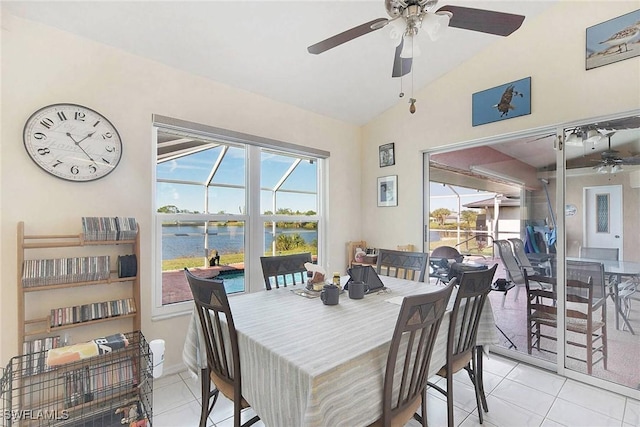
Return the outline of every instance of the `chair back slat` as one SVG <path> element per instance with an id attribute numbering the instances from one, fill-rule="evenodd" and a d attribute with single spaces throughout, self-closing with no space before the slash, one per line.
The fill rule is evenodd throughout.
<path id="1" fill-rule="evenodd" d="M 383 390 L 383 406 L 382 425 L 389 426 L 394 417 L 406 410 L 420 400 L 421 395 L 427 384 L 429 364 L 437 334 L 452 291 L 453 285 L 449 285 L 433 292 L 405 297 L 403 301 L 393 335 L 387 360 Z"/>
<path id="2" fill-rule="evenodd" d="M 264 280 L 266 289 L 271 291 L 273 284 L 277 289 L 281 285 L 286 287 L 288 285 L 304 284 L 306 281 L 306 272 L 305 263 L 312 262 L 311 253 L 304 253 L 275 256 L 266 256 L 260 257 Z"/>
<path id="3" fill-rule="evenodd" d="M 380 249 L 378 255 L 376 269 L 378 274 L 423 282 L 427 264 L 428 254 L 420 252 L 413 252 L 384 249 Z"/>

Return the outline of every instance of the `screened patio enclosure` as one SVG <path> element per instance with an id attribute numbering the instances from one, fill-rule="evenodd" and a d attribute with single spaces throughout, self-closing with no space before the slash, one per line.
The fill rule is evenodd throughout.
<path id="1" fill-rule="evenodd" d="M 163 305 L 192 299 L 186 283 L 180 275 L 184 266 L 195 270 L 205 277 L 219 276 L 224 279 L 228 292 L 245 292 L 246 254 L 273 255 L 306 252 L 311 252 L 314 258 L 318 255 L 319 193 L 319 159 L 312 156 L 248 144 L 236 143 L 159 128 L 157 138 L 156 205 L 162 260 L 163 290 Z"/>

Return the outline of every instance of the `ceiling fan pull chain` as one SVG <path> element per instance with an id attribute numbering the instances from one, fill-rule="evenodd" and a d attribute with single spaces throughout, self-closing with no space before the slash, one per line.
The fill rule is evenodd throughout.
<path id="1" fill-rule="evenodd" d="M 411 114 L 414 114 L 416 110 L 416 105 L 415 107 L 416 99 L 412 96 L 414 96 L 414 76 L 415 68 L 413 69 L 411 73 L 411 91 L 410 106 L 409 110 Z M 413 44 L 413 40 L 414 38 L 412 36 L 412 46 Z"/>
<path id="2" fill-rule="evenodd" d="M 401 99 L 404 95 L 403 88 L 403 76 L 402 69 L 403 61 L 400 61 L 400 91 L 399 96 Z"/>

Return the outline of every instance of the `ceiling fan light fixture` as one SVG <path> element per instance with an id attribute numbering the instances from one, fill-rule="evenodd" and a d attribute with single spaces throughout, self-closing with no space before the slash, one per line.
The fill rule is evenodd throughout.
<path id="1" fill-rule="evenodd" d="M 622 172 L 623 170 L 622 166 L 618 164 L 614 164 L 616 165 L 613 165 L 610 172 L 613 174 L 618 172 Z"/>
<path id="2" fill-rule="evenodd" d="M 594 145 L 595 145 L 602 141 L 605 137 L 605 136 L 596 129 L 591 129 L 587 131 L 586 136 L 586 142 L 588 142 Z"/>
<path id="3" fill-rule="evenodd" d="M 566 139 L 565 144 L 571 146 L 582 146 L 582 138 L 581 134 L 579 134 L 577 130 L 575 130 L 569 134 Z"/>
<path id="4" fill-rule="evenodd" d="M 394 19 L 389 22 L 389 29 L 390 27 L 389 37 L 395 41 L 399 41 L 395 45 L 397 46 L 402 37 L 406 31 L 406 22 L 401 19 Z"/>
<path id="5" fill-rule="evenodd" d="M 415 39 L 415 35 L 411 34 L 404 34 L 404 42 L 402 50 L 400 54 L 400 58 L 415 58 L 420 56 L 421 52 L 418 44 Z"/>
<path id="6" fill-rule="evenodd" d="M 435 41 L 442 37 L 446 33 L 451 17 L 453 16 L 451 12 L 441 11 L 442 12 L 432 13 L 427 12 L 424 17 L 422 21 L 422 28 L 428 35 L 431 40 Z"/>
<path id="7" fill-rule="evenodd" d="M 607 168 L 605 165 L 600 165 L 596 170 L 596 172 L 600 174 L 604 174 L 608 173 Z"/>

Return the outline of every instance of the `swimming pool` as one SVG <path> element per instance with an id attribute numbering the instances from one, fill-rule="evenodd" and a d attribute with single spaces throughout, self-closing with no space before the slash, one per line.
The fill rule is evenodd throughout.
<path id="1" fill-rule="evenodd" d="M 231 271 L 229 272 L 221 271 L 219 275 L 215 278 L 222 279 L 225 287 L 225 289 L 228 294 L 242 292 L 245 290 L 244 271 Z"/>

